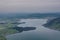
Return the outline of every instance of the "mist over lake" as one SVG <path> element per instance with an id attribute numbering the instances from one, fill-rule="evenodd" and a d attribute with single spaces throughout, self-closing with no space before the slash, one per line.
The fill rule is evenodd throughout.
<path id="1" fill-rule="evenodd" d="M 0 0 L 0 40 L 60 40 L 60 0 Z"/>
<path id="2" fill-rule="evenodd" d="M 24 31 L 20 33 L 10 35 L 6 36 L 7 40 L 60 40 L 60 32 L 55 30 L 50 29 L 43 26 L 43 24 L 44 24 L 49 20 L 47 19 L 20 19 L 19 23 L 20 22 L 27 22 L 24 24 L 17 25 L 20 27 L 36 27 L 36 29 L 34 30 L 28 31 Z"/>

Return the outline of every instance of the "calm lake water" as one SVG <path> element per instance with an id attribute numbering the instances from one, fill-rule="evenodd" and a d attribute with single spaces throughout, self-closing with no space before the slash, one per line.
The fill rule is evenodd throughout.
<path id="1" fill-rule="evenodd" d="M 27 22 L 24 24 L 17 25 L 20 27 L 36 27 L 36 30 L 26 31 L 24 31 L 20 33 L 10 35 L 6 36 L 7 40 L 60 40 L 60 31 L 56 31 L 56 30 L 49 29 L 43 26 L 42 25 L 46 23 L 48 19 L 20 19 L 22 20 L 18 22 Z"/>

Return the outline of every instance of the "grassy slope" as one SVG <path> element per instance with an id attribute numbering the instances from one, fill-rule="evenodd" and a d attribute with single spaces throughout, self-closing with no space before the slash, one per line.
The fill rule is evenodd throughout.
<path id="1" fill-rule="evenodd" d="M 0 35 L 0 40 L 6 40 L 5 36 L 4 38 L 5 35 L 14 34 L 18 32 L 18 31 L 12 28 L 17 25 L 15 24 L 11 24 L 12 21 L 8 21 L 8 23 L 6 24 L 0 24 L 0 33 L 1 37 Z"/>
<path id="2" fill-rule="evenodd" d="M 4 36 L 0 35 L 0 40 L 7 40 Z"/>

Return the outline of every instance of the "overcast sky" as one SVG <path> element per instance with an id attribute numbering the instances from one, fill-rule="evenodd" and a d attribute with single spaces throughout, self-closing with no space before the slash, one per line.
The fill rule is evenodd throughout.
<path id="1" fill-rule="evenodd" d="M 60 0 L 0 0 L 0 13 L 30 13 L 34 12 L 35 13 L 41 13 L 54 12 L 60 12 Z"/>

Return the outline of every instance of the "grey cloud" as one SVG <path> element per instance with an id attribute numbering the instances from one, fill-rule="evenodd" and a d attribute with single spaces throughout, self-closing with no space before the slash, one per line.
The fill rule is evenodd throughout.
<path id="1" fill-rule="evenodd" d="M 60 0 L 0 0 L 0 12 L 6 12 L 4 13 L 15 12 L 60 12 Z"/>

